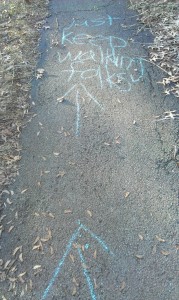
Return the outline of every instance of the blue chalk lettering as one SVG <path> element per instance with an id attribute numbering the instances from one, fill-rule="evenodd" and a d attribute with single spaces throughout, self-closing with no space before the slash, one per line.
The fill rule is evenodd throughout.
<path id="1" fill-rule="evenodd" d="M 76 99 L 77 112 L 76 121 L 76 136 L 79 136 L 80 124 L 80 109 L 79 98 L 78 100 L 79 96 L 79 92 L 77 90 Z"/>
<path id="2" fill-rule="evenodd" d="M 80 259 L 82 264 L 83 272 L 87 282 L 89 289 L 91 297 L 92 300 L 96 300 L 97 299 L 94 291 L 94 287 L 92 282 L 88 271 L 85 266 L 86 266 L 86 262 L 82 253 L 81 249 L 79 248 L 78 247 L 78 251 Z"/>

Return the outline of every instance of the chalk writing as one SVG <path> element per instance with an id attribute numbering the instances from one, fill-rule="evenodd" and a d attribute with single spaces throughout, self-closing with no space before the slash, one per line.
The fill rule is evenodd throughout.
<path id="1" fill-rule="evenodd" d="M 103 250 L 109 254 L 113 256 L 114 256 L 113 252 L 112 252 L 104 241 L 79 221 L 78 222 L 79 226 L 76 230 L 72 235 L 66 247 L 66 250 L 63 256 L 58 263 L 57 267 L 56 268 L 53 273 L 52 277 L 49 282 L 47 287 L 44 292 L 41 298 L 41 300 L 45 300 L 47 297 L 54 284 L 57 277 L 59 276 L 66 259 L 72 249 L 75 242 L 77 243 L 79 237 L 80 238 L 81 237 L 83 232 L 85 232 L 89 234 L 91 238 L 92 238 L 97 241 Z M 94 289 L 94 287 L 87 269 L 85 259 L 83 254 L 80 248 L 78 247 L 77 246 L 76 250 L 79 256 L 81 263 L 85 279 L 86 279 L 90 294 L 92 300 L 97 300 L 96 295 Z M 89 244 L 85 244 L 85 248 L 86 250 L 89 248 Z"/>
<path id="2" fill-rule="evenodd" d="M 70 86 L 67 92 L 63 96 L 64 98 L 70 94 L 73 89 L 77 92 L 81 89 L 99 108 L 104 109 L 103 105 L 93 96 L 94 90 L 92 93 L 90 88 L 102 90 L 105 88 L 114 89 L 119 92 L 125 93 L 131 91 L 133 85 L 138 83 L 144 77 L 144 60 L 140 57 L 131 57 L 124 54 L 129 45 L 127 41 L 119 36 L 95 34 L 91 35 L 87 34 L 88 28 L 98 28 L 103 25 L 111 27 L 116 21 L 120 19 L 118 16 L 114 17 L 108 15 L 105 17 L 87 20 L 80 22 L 73 19 L 70 25 L 66 27 L 62 30 L 61 44 L 71 49 L 65 54 L 63 50 L 58 52 L 58 62 L 60 66 L 60 71 L 65 77 Z M 78 137 L 80 133 L 79 129 L 80 125 L 80 106 L 79 101 L 76 100 L 77 113 L 76 134 Z M 79 45 L 80 51 L 76 50 Z M 73 46 L 75 46 L 75 53 L 73 50 Z"/>

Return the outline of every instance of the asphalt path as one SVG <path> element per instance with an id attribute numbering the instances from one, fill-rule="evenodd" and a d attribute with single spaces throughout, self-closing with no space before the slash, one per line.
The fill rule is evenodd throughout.
<path id="1" fill-rule="evenodd" d="M 35 78 L 32 83 L 31 110 L 21 136 L 22 148 L 22 158 L 19 167 L 19 176 L 16 181 L 10 188 L 11 194 L 4 193 L 4 230 L 2 234 L 1 257 L 13 264 L 6 274 L 6 280 L 2 282 L 2 294 L 7 299 L 57 300 L 61 299 L 158 300 L 177 300 L 177 224 L 178 170 L 176 162 L 176 152 L 177 120 L 173 111 L 177 108 L 176 99 L 163 94 L 162 87 L 157 82 L 162 81 L 161 71 L 148 61 L 147 46 L 154 40 L 148 30 L 141 31 L 135 11 L 128 9 L 128 1 L 92 0 L 88 1 L 76 0 L 52 0 L 49 7 L 51 15 L 45 23 L 40 46 L 41 53 Z M 12 272 L 13 265 L 17 269 Z"/>

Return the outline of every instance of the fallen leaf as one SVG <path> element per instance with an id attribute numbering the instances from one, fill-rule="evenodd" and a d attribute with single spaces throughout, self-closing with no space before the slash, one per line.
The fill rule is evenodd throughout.
<path id="1" fill-rule="evenodd" d="M 140 240 L 144 240 L 144 237 L 140 234 L 138 234 Z"/>
<path id="2" fill-rule="evenodd" d="M 161 254 L 165 256 L 167 256 L 171 253 L 169 251 L 161 250 Z"/>
<path id="3" fill-rule="evenodd" d="M 37 73 L 42 74 L 46 71 L 42 68 L 38 68 L 40 69 L 37 69 Z"/>
<path id="4" fill-rule="evenodd" d="M 54 156 L 59 156 L 60 154 L 61 153 L 54 152 L 54 154 L 53 152 Z"/>
<path id="5" fill-rule="evenodd" d="M 20 247 L 16 247 L 13 252 L 12 255 L 15 256 L 15 255 L 18 251 L 22 251 L 22 246 L 18 246 Z"/>
<path id="6" fill-rule="evenodd" d="M 130 192 L 126 192 L 124 196 L 126 198 L 129 196 Z"/>
<path id="7" fill-rule="evenodd" d="M 92 212 L 89 210 L 87 210 L 87 214 L 91 217 L 92 217 Z"/>
<path id="8" fill-rule="evenodd" d="M 60 97 L 56 99 L 58 100 L 57 101 L 61 103 L 66 99 L 64 97 Z"/>
<path id="9" fill-rule="evenodd" d="M 126 285 L 125 281 L 122 281 L 121 285 L 120 286 L 120 291 L 123 291 L 125 289 Z"/>
<path id="10" fill-rule="evenodd" d="M 76 279 L 77 278 L 73 277 L 72 281 L 78 288 L 79 284 Z"/>
<path id="11" fill-rule="evenodd" d="M 50 246 L 50 254 L 53 255 L 54 254 L 54 250 L 52 246 Z"/>
<path id="12" fill-rule="evenodd" d="M 76 249 L 80 248 L 81 250 L 81 244 L 74 243 L 73 246 L 75 249 Z"/>
<path id="13" fill-rule="evenodd" d="M 109 146 L 112 144 L 105 142 L 104 141 L 104 145 Z"/>
<path id="14" fill-rule="evenodd" d="M 32 268 L 35 270 L 41 268 L 41 265 L 36 265 Z"/>
<path id="15" fill-rule="evenodd" d="M 23 190 L 22 189 L 21 194 L 24 194 L 28 189 L 29 188 Z"/>
<path id="16" fill-rule="evenodd" d="M 54 219 L 56 217 L 51 213 L 47 214 L 50 215 L 48 216 Z"/>
<path id="17" fill-rule="evenodd" d="M 8 197 L 6 200 L 6 201 L 10 206 L 13 202 L 12 203 Z"/>
<path id="18" fill-rule="evenodd" d="M 179 244 L 176 244 L 175 246 L 178 251 L 179 249 Z"/>
<path id="19" fill-rule="evenodd" d="M 97 257 L 97 250 L 95 250 L 93 255 L 96 260 Z"/>
<path id="20" fill-rule="evenodd" d="M 135 255 L 135 257 L 139 259 L 143 259 L 145 257 L 142 255 Z"/>
<path id="21" fill-rule="evenodd" d="M 70 253 L 70 258 L 74 264 L 75 260 L 75 259 L 73 255 L 71 254 Z"/>
<path id="22" fill-rule="evenodd" d="M 38 217 L 40 216 L 40 214 L 36 212 L 33 214 Z"/>
<path id="23" fill-rule="evenodd" d="M 156 239 L 160 242 L 165 242 L 165 240 L 160 237 L 157 235 L 156 234 Z"/>
<path id="24" fill-rule="evenodd" d="M 40 237 L 38 235 L 33 243 L 34 246 L 40 239 Z"/>
<path id="25" fill-rule="evenodd" d="M 98 287 L 95 277 L 94 279 L 94 288 L 97 289 Z"/>
<path id="26" fill-rule="evenodd" d="M 12 277 L 8 277 L 8 280 L 11 282 L 13 282 L 17 281 L 17 278 L 13 277 L 12 279 Z"/>
<path id="27" fill-rule="evenodd" d="M 33 284 L 31 278 L 29 281 L 29 289 L 32 290 Z"/>
<path id="28" fill-rule="evenodd" d="M 64 213 L 65 214 L 73 213 L 72 212 L 72 210 L 68 209 L 69 210 L 65 210 Z"/>
<path id="29" fill-rule="evenodd" d="M 72 296 L 75 296 L 77 292 L 76 285 L 73 289 L 72 294 Z"/>
<path id="30" fill-rule="evenodd" d="M 34 246 L 33 246 L 32 250 L 40 250 L 41 249 L 41 245 L 39 244 Z"/>
<path id="31" fill-rule="evenodd" d="M 26 270 L 25 272 L 19 274 L 18 277 L 22 277 L 26 274 Z"/>
<path id="32" fill-rule="evenodd" d="M 4 270 L 7 269 L 8 265 L 10 264 L 11 260 L 9 260 L 5 263 L 4 268 Z"/>
<path id="33" fill-rule="evenodd" d="M 49 239 L 52 239 L 52 233 L 51 229 L 48 229 L 47 227 L 48 235 Z"/>
<path id="34" fill-rule="evenodd" d="M 9 233 L 13 230 L 15 226 L 10 226 L 9 230 L 8 231 Z"/>
<path id="35" fill-rule="evenodd" d="M 19 256 L 19 259 L 22 263 L 23 261 L 23 257 L 22 252 Z"/>
<path id="36" fill-rule="evenodd" d="M 63 171 L 59 172 L 56 176 L 57 178 L 61 177 L 62 178 L 66 173 Z"/>

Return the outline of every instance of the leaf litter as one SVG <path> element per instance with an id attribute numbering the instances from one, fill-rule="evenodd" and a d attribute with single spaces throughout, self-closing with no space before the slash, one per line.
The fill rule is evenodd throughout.
<path id="1" fill-rule="evenodd" d="M 179 9 L 178 0 L 149 0 L 145 1 L 139 0 L 130 0 L 132 9 L 137 9 L 139 13 L 139 18 L 143 25 L 139 31 L 146 28 L 149 28 L 154 36 L 154 43 L 148 47 L 149 49 L 150 57 L 149 62 L 159 67 L 165 74 L 163 79 L 161 83 L 164 89 L 164 93 L 168 95 L 172 94 L 179 98 L 179 66 L 178 62 L 179 52 Z"/>

